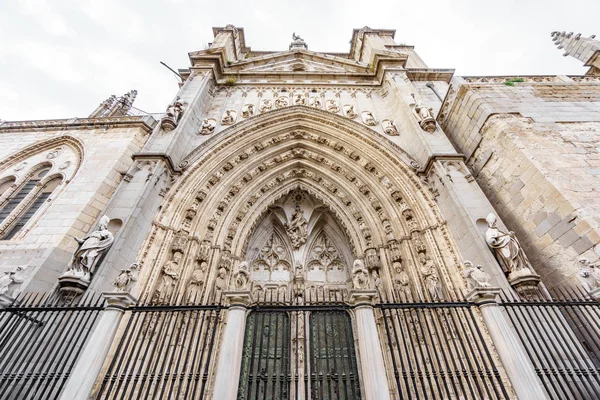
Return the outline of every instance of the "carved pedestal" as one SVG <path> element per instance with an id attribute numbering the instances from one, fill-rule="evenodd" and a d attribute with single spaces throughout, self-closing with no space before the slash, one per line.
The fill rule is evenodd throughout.
<path id="1" fill-rule="evenodd" d="M 515 332 L 509 324 L 497 301 L 497 295 L 502 291 L 498 288 L 487 288 L 479 287 L 472 290 L 467 296 L 468 300 L 479 306 L 483 318 L 501 361 L 516 394 L 519 399 L 544 400 L 548 397 L 538 377 L 532 364 Z"/>
<path id="2" fill-rule="evenodd" d="M 430 133 L 434 132 L 436 128 L 436 124 L 435 119 L 431 118 L 426 118 L 419 122 L 420 127 L 424 130 Z"/>
<path id="3" fill-rule="evenodd" d="M 60 292 L 64 292 L 71 293 L 80 294 L 84 293 L 87 289 L 90 283 L 89 279 L 82 277 L 71 275 L 67 272 L 60 277 L 58 279 L 59 288 Z"/>
<path id="4" fill-rule="evenodd" d="M 0 308 L 4 308 L 8 307 L 13 303 L 15 299 L 13 297 L 6 294 L 2 294 L 1 296 L 0 294 Z"/>
<path id="5" fill-rule="evenodd" d="M 377 290 L 367 289 L 362 290 L 354 290 L 350 291 L 350 302 L 355 305 L 356 329 L 360 358 L 361 374 L 363 378 L 365 398 L 383 400 L 390 399 L 390 392 L 387 379 L 382 349 L 380 342 L 373 309 L 372 304 L 377 294 Z"/>
<path id="6" fill-rule="evenodd" d="M 162 129 L 167 132 L 174 130 L 177 126 L 177 121 L 172 117 L 168 116 L 164 116 L 161 120 L 160 124 Z"/>
<path id="7" fill-rule="evenodd" d="M 528 297 L 534 297 L 538 295 L 538 286 L 541 280 L 540 276 L 528 269 L 521 269 L 523 270 L 516 271 L 509 274 L 508 279 L 509 282 L 515 289 L 520 295 Z"/>
<path id="8" fill-rule="evenodd" d="M 241 364 L 247 307 L 252 301 L 251 291 L 243 291 L 228 291 L 224 292 L 227 301 L 230 305 L 228 312 L 226 325 L 223 333 L 223 337 L 219 354 L 215 381 L 213 399 L 235 400 L 237 396 Z"/>
<path id="9" fill-rule="evenodd" d="M 589 294 L 594 300 L 599 301 L 600 301 L 600 287 L 589 292 Z"/>
<path id="10" fill-rule="evenodd" d="M 97 325 L 81 353 L 81 355 L 77 361 L 62 393 L 60 400 L 86 400 L 90 398 L 90 393 L 109 351 L 110 347 L 124 311 L 128 307 L 135 304 L 137 300 L 130 293 L 118 292 L 106 292 L 102 294 L 108 304 L 98 321 Z"/>

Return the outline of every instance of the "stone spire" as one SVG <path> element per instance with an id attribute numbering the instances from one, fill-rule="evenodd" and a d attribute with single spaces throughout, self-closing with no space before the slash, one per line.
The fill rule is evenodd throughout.
<path id="1" fill-rule="evenodd" d="M 581 33 L 575 34 L 571 32 L 566 33 L 565 31 L 560 32 L 555 31 L 551 33 L 553 42 L 557 45 L 558 49 L 564 49 L 563 56 L 571 56 L 583 62 L 585 66 L 590 66 L 590 69 L 587 73 L 587 75 L 600 75 L 600 41 L 596 40 L 594 35 L 587 37 L 582 36 Z"/>
<path id="2" fill-rule="evenodd" d="M 89 118 L 96 118 L 116 116 L 124 116 L 128 114 L 136 98 L 137 94 L 137 90 L 132 90 L 117 98 L 114 94 L 104 101 L 90 114 Z"/>

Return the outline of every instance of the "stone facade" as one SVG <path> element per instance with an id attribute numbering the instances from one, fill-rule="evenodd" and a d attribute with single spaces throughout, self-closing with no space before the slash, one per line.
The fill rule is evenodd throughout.
<path id="1" fill-rule="evenodd" d="M 215 398 L 235 398 L 238 390 L 229 376 L 244 374 L 242 358 L 247 311 L 269 295 L 301 306 L 320 293 L 339 295 L 351 310 L 362 396 L 370 400 L 399 397 L 390 361 L 399 350 L 385 341 L 381 310 L 373 310 L 377 302 L 441 303 L 471 302 L 474 333 L 464 337 L 476 346 L 484 346 L 496 372 L 495 388 L 503 387 L 501 398 L 547 398 L 515 333 L 494 301 L 501 289 L 516 295 L 550 296 L 545 289 L 577 282 L 579 257 L 595 263 L 600 253 L 600 159 L 599 155 L 600 93 L 596 76 L 598 41 L 585 38 L 585 47 L 570 42 L 565 46 L 592 67 L 586 77 L 453 77 L 454 70 L 429 68 L 411 46 L 394 43 L 394 30 L 355 29 L 349 53 L 316 53 L 295 33 L 288 52 L 256 52 L 246 45 L 244 29 L 230 25 L 213 29 L 215 39 L 208 49 L 189 53 L 191 67 L 179 70 L 182 80 L 179 90 L 162 115 L 133 115 L 136 91 L 104 101 L 88 118 L 45 121 L 3 122 L 0 127 L 0 207 L 9 207 L 36 170 L 49 168 L 36 187 L 0 223 L 0 273 L 9 272 L 20 266 L 24 279 L 5 278 L 12 299 L 20 292 L 46 291 L 61 297 L 102 292 L 110 305 L 77 364 L 82 368 L 68 383 L 62 398 L 104 398 L 121 390 L 101 383 L 116 365 L 110 361 L 120 356 L 143 366 L 134 349 L 119 344 L 127 331 L 137 335 L 136 344 L 159 340 L 143 333 L 156 328 L 157 320 L 129 326 L 131 315 L 121 320 L 124 310 L 134 302 L 153 307 L 223 307 L 224 317 L 214 317 L 216 356 L 205 368 L 207 393 Z M 50 178 L 60 182 L 12 238 L 7 234 L 34 205 L 37 193 L 46 189 Z M 309 374 L 299 353 L 313 343 L 302 333 L 292 339 L 296 374 Z M 446 335 L 456 334 L 446 323 L 431 323 Z M 484 364 L 483 353 L 463 356 Z M 439 340 L 435 345 L 451 353 L 450 345 Z M 158 395 L 159 382 L 144 394 Z M 415 340 L 419 340 L 413 320 L 409 321 Z M 182 348 L 187 337 L 178 335 L 176 341 Z M 131 392 L 143 397 L 145 389 L 133 388 Z"/>

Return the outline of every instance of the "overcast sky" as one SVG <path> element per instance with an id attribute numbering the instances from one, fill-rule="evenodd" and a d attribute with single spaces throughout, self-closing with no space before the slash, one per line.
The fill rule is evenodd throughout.
<path id="1" fill-rule="evenodd" d="M 111 94 L 120 95 L 131 89 L 139 90 L 135 106 L 149 112 L 162 112 L 177 92 L 177 78 L 158 62 L 163 61 L 175 69 L 189 67 L 188 52 L 200 50 L 213 39 L 211 27 L 232 24 L 245 29 L 246 44 L 255 50 L 287 50 L 293 32 L 299 33 L 313 51 L 347 52 L 353 28 L 363 27 L 396 29 L 396 42 L 414 45 L 426 64 L 434 68 L 456 68 L 456 75 L 490 75 L 583 74 L 586 70 L 578 60 L 563 56 L 550 39 L 552 30 L 581 32 L 585 37 L 597 32 L 600 0 L 576 1 L 553 0 L 527 1 L 446 0 L 436 1 L 349 1 L 293 1 L 279 0 L 267 1 L 129 0 L 0 0 L 0 120 L 16 120 L 85 117 Z"/>

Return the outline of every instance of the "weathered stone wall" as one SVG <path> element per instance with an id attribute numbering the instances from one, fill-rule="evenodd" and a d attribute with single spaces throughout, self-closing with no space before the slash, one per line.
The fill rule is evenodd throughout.
<path id="1" fill-rule="evenodd" d="M 584 256 L 595 262 L 600 252 L 600 195 L 600 147 L 600 85 L 576 83 L 565 77 L 557 77 L 554 83 L 516 83 L 512 86 L 483 84 L 467 84 L 459 87 L 457 97 L 443 126 L 458 150 L 467 155 L 467 162 L 480 185 L 507 226 L 516 232 L 534 266 L 547 285 L 552 286 L 569 281 L 576 283 L 577 259 Z"/>

